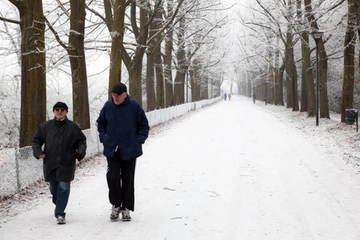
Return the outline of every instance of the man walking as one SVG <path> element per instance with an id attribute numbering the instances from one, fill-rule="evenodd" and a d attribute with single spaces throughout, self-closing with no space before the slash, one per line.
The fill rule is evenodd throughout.
<path id="1" fill-rule="evenodd" d="M 142 146 L 147 138 L 149 133 L 149 126 L 147 118 L 144 111 L 138 103 L 138 102 L 128 96 L 126 84 L 120 83 L 116 83 L 111 92 L 113 98 L 106 102 L 100 112 L 97 122 L 100 140 L 103 144 L 104 148 L 103 152 L 107 159 L 107 182 L 109 190 L 109 199 L 112 209 L 110 216 L 110 220 L 117 220 L 121 211 L 123 221 L 131 221 L 130 211 L 134 211 L 134 204 L 135 200 L 134 193 L 134 183 L 136 160 L 142 153 Z"/>
<path id="2" fill-rule="evenodd" d="M 67 205 L 70 193 L 70 183 L 74 178 L 76 166 L 76 159 L 79 161 L 83 159 L 86 153 L 86 138 L 78 125 L 67 118 L 68 106 L 62 102 L 57 102 L 53 107 L 54 118 L 40 125 L 32 140 L 33 156 L 38 159 L 43 159 L 43 169 L 45 181 L 50 183 L 50 191 L 52 195 L 52 200 L 56 207 L 54 213 L 58 224 L 65 224 L 65 209 Z"/>

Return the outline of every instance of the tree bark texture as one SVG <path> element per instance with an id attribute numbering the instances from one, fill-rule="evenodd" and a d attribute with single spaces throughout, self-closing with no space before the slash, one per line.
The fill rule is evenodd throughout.
<path id="1" fill-rule="evenodd" d="M 274 49 L 271 47 L 269 47 L 268 54 L 269 63 L 268 66 L 268 81 L 267 98 L 267 102 L 273 104 L 274 102 L 274 88 L 275 84 L 274 73 L 274 68 L 273 64 L 274 60 Z"/>
<path id="2" fill-rule="evenodd" d="M 69 55 L 72 76 L 73 110 L 73 120 L 79 124 L 82 129 L 90 129 L 90 120 L 89 105 L 86 61 L 85 56 L 84 45 L 85 23 L 85 0 L 71 0 L 70 3 L 71 10 L 70 21 L 69 46 L 67 50 Z"/>
<path id="3" fill-rule="evenodd" d="M 315 89 L 313 73 L 313 69 L 311 65 L 311 61 L 310 54 L 311 52 L 309 46 L 309 35 L 307 32 L 303 32 L 302 35 L 302 39 L 303 39 L 302 43 L 303 45 L 302 49 L 303 55 L 302 53 L 303 59 L 302 65 L 303 69 L 303 80 L 305 83 L 305 89 L 302 90 L 306 91 L 306 94 L 307 102 L 307 106 L 306 110 L 309 117 L 311 116 L 315 116 L 316 106 Z"/>
<path id="4" fill-rule="evenodd" d="M 155 63 L 154 54 L 156 46 L 156 40 L 154 36 L 156 32 L 155 26 L 154 25 L 154 21 L 151 25 L 150 23 L 149 37 L 150 41 L 148 43 L 148 47 L 146 53 L 147 57 L 146 66 L 146 90 L 147 98 L 146 96 L 147 106 L 147 111 L 151 111 L 155 109 L 156 109 L 156 105 L 155 86 Z"/>
<path id="5" fill-rule="evenodd" d="M 278 36 L 276 39 L 277 46 L 278 46 L 276 51 L 275 52 L 275 67 L 274 72 L 275 76 L 274 97 L 274 104 L 277 105 L 284 105 L 283 96 L 283 75 L 284 69 L 283 65 L 281 70 L 280 63 L 280 59 L 279 42 L 280 40 Z"/>
<path id="6" fill-rule="evenodd" d="M 107 25 L 111 33 L 112 44 L 111 45 L 110 60 L 109 79 L 109 83 L 108 87 L 109 91 L 109 100 L 111 96 L 110 90 L 114 84 L 122 81 L 121 77 L 122 73 L 122 67 L 123 53 L 124 55 L 123 49 L 124 25 L 124 21 L 125 13 L 127 6 L 126 0 L 115 0 L 113 21 L 110 20 L 112 16 L 109 16 L 111 13 L 108 6 L 106 9 L 108 9 L 106 12 Z M 109 5 L 108 3 L 104 5 Z"/>
<path id="7" fill-rule="evenodd" d="M 12 2 L 18 9 L 20 13 L 21 43 L 21 104 L 20 127 L 20 147 L 29 146 L 31 145 L 32 137 L 41 123 L 46 122 L 46 71 L 45 48 L 45 19 L 43 13 L 42 0 L 34 0 L 32 1 L 24 1 Z"/>
<path id="8" fill-rule="evenodd" d="M 357 25 L 357 21 L 355 0 L 348 0 L 348 11 L 347 26 L 344 43 L 344 71 L 342 92 L 341 103 L 341 122 L 345 122 L 345 110 L 353 108 L 354 83 L 355 67 L 355 50 Z"/>
<path id="9" fill-rule="evenodd" d="M 189 67 L 186 59 L 185 48 L 185 20 L 184 18 L 179 21 L 178 35 L 177 33 L 178 39 L 178 49 L 176 54 L 177 62 L 177 68 L 174 85 L 174 99 L 175 105 L 183 104 L 184 103 L 184 99 L 185 75 L 186 72 L 188 67 Z"/>
<path id="10" fill-rule="evenodd" d="M 285 64 L 287 80 L 287 98 L 288 102 L 287 105 L 288 108 L 292 107 L 293 111 L 299 111 L 298 91 L 297 78 L 297 74 L 296 67 L 294 59 L 294 53 L 292 39 L 293 41 L 292 34 L 292 33 L 290 29 L 288 29 L 287 36 L 287 41 L 285 53 Z"/>
<path id="11" fill-rule="evenodd" d="M 155 43 L 156 43 L 154 51 L 155 72 L 156 80 L 156 107 L 159 108 L 164 108 L 165 106 L 165 87 L 163 69 L 163 65 L 161 49 L 161 43 L 163 35 L 163 33 L 160 34 L 158 33 L 155 38 Z M 155 18 L 152 22 L 153 28 L 154 26 L 153 30 L 158 31 L 163 28 L 162 15 L 162 3 L 160 6 L 155 9 Z"/>
<path id="12" fill-rule="evenodd" d="M 169 27 L 166 32 L 165 43 L 164 67 L 164 74 L 165 94 L 165 102 L 164 106 L 167 107 L 173 106 L 174 102 L 173 101 L 173 89 L 172 68 L 172 59 L 173 37 L 173 28 Z M 173 14 L 173 9 L 174 1 L 172 0 L 168 0 L 167 3 L 167 8 L 168 16 L 172 16 Z"/>
<path id="13" fill-rule="evenodd" d="M 320 118 L 330 118 L 328 99 L 327 92 L 327 83 L 328 63 L 327 65 L 328 57 L 325 48 L 324 43 L 322 39 L 320 39 L 318 43 L 319 59 L 319 91 L 320 97 L 319 101 L 320 113 Z M 318 31 L 319 29 L 318 25 L 315 18 L 314 13 L 312 9 L 312 4 L 311 0 L 304 0 L 306 15 L 306 16 L 311 27 L 311 29 Z"/>
<path id="14" fill-rule="evenodd" d="M 306 53 L 309 54 L 309 52 L 306 52 L 305 48 L 307 47 L 308 42 L 302 37 L 308 37 L 307 33 L 304 29 L 300 28 L 298 30 L 301 37 L 300 39 L 301 47 L 302 60 L 301 65 L 302 65 L 301 70 L 301 76 L 300 107 L 300 112 L 304 112 L 307 111 L 308 107 L 308 100 L 306 87 L 307 85 L 306 77 L 307 69 L 306 63 L 307 64 L 306 60 L 310 60 L 310 56 L 305 56 Z M 296 0 L 296 22 L 298 26 L 302 26 L 304 25 L 302 8 L 302 0 Z"/>
<path id="15" fill-rule="evenodd" d="M 309 117 L 317 115 L 316 114 L 316 104 L 315 89 L 313 72 L 313 68 L 311 65 L 311 58 L 310 56 L 311 52 L 309 42 L 309 33 L 305 31 L 303 31 L 301 35 L 302 37 L 302 56 L 303 60 L 302 64 L 303 70 L 302 72 L 303 74 L 302 78 L 305 83 L 305 88 L 307 100 L 307 106 L 306 110 Z M 310 7 L 305 5 L 305 18 L 309 20 L 310 18 L 311 20 L 312 9 L 310 5 Z M 305 25 L 307 25 L 312 26 L 309 22 Z"/>
<path id="16" fill-rule="evenodd" d="M 134 34 L 136 41 L 136 47 L 132 57 L 125 51 L 122 53 L 127 55 L 122 57 L 127 68 L 129 75 L 129 93 L 132 98 L 138 101 L 142 107 L 142 77 L 143 57 L 145 53 L 148 36 L 149 26 L 149 12 L 150 7 L 144 5 L 147 5 L 145 0 L 141 0 L 140 4 L 141 5 L 137 6 L 137 2 L 133 1 L 131 3 L 131 22 L 132 30 Z M 139 7 L 139 19 L 137 17 L 137 7 Z M 139 28 L 137 25 L 138 19 L 139 21 Z"/>

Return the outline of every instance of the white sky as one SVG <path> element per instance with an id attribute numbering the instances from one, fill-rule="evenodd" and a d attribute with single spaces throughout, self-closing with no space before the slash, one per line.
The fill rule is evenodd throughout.
<path id="1" fill-rule="evenodd" d="M 9 214 L 0 221 L 0 239 L 53 239 L 100 240 L 116 239 L 177 240 L 192 239 L 277 240 L 281 239 L 302 240 L 351 240 L 360 239 L 360 182 L 357 145 L 353 140 L 359 138 L 354 126 L 339 123 L 337 115 L 332 115 L 333 120 L 320 119 L 320 125 L 316 127 L 314 118 L 307 118 L 304 113 L 294 112 L 282 106 L 265 105 L 262 101 L 254 104 L 250 98 L 234 96 L 231 101 L 222 101 L 191 113 L 151 130 L 151 135 L 144 146 L 144 155 L 138 159 L 136 178 L 136 203 L 131 222 L 110 222 L 109 217 L 111 207 L 107 198 L 107 187 L 105 179 L 106 162 L 104 157 L 100 156 L 83 163 L 77 172 L 76 179 L 73 183 L 67 213 L 67 224 L 60 226 L 56 224 L 49 192 L 36 196 L 30 194 L 20 203 L 13 203 Z"/>

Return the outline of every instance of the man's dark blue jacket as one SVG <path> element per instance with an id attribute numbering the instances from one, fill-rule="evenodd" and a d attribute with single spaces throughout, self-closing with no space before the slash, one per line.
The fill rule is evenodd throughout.
<path id="1" fill-rule="evenodd" d="M 149 131 L 149 126 L 147 118 L 144 111 L 136 100 L 132 99 L 128 96 L 122 104 L 118 105 L 115 104 L 112 99 L 106 102 L 100 112 L 100 114 L 97 120 L 97 124 L 100 140 L 103 144 L 104 148 L 103 152 L 106 157 L 113 158 L 115 151 L 119 151 L 121 160 L 132 160 L 142 155 L 142 145 L 148 137 Z"/>

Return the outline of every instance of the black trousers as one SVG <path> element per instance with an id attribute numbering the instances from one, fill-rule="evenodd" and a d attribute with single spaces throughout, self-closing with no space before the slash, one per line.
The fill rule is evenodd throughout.
<path id="1" fill-rule="evenodd" d="M 119 158 L 119 154 L 115 153 L 115 158 L 107 158 L 108 165 L 107 172 L 106 176 L 109 190 L 109 200 L 111 204 L 121 208 L 123 210 L 126 208 L 130 210 L 134 211 L 134 204 L 135 200 L 134 193 L 134 183 L 135 173 L 136 159 L 130 160 L 122 160 Z"/>

